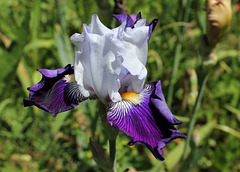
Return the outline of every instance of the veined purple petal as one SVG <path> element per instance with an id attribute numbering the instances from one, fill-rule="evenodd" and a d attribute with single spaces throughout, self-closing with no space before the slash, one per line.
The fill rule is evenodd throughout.
<path id="1" fill-rule="evenodd" d="M 131 95 L 129 100 L 124 100 L 120 102 L 114 103 L 109 103 L 107 109 L 107 118 L 110 125 L 120 130 L 133 139 L 127 145 L 132 145 L 138 142 L 144 144 L 153 154 L 158 160 L 164 160 L 162 149 L 167 143 L 176 138 L 182 138 L 186 137 L 173 127 L 176 124 L 180 124 L 180 122 L 173 116 L 171 112 L 168 108 L 166 104 L 165 99 L 162 93 L 161 86 L 161 82 L 159 81 L 153 83 L 147 84 L 142 92 L 138 94 Z"/>
<path id="2" fill-rule="evenodd" d="M 58 113 L 69 110 L 73 108 L 79 104 L 81 102 L 87 99 L 81 95 L 79 88 L 78 90 L 78 86 L 74 81 L 74 77 L 73 72 L 74 74 L 73 66 L 72 68 L 70 64 L 65 67 L 65 68 L 53 70 L 43 69 L 42 69 L 37 70 L 43 75 L 42 80 L 38 83 L 28 88 L 29 92 L 29 98 L 25 98 L 24 101 L 24 107 L 34 105 L 50 113 L 55 117 Z"/>

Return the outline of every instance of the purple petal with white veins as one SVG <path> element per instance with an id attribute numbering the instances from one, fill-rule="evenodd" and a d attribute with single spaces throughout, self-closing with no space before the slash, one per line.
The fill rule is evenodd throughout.
<path id="1" fill-rule="evenodd" d="M 42 80 L 38 83 L 28 88 L 29 92 L 29 98 L 25 98 L 24 101 L 24 107 L 34 105 L 50 113 L 55 117 L 58 113 L 69 110 L 73 108 L 79 104 L 81 102 L 87 99 L 81 95 L 80 91 L 77 84 L 73 82 L 68 81 L 65 77 L 73 75 L 74 70 L 72 66 L 68 64 L 65 68 L 53 70 L 43 69 L 39 69 L 38 71 L 43 75 Z"/>
<path id="2" fill-rule="evenodd" d="M 180 124 L 180 122 L 174 117 L 170 111 L 167 106 L 161 89 L 161 85 L 160 81 L 145 85 L 144 90 L 139 94 L 138 94 L 141 98 L 140 103 L 134 103 L 130 100 L 125 100 L 115 103 L 109 103 L 107 109 L 107 118 L 110 125 L 118 129 L 125 134 L 133 139 L 127 145 L 132 145 L 138 142 L 144 144 L 153 154 L 158 160 L 164 160 L 162 149 L 167 143 L 176 138 L 182 138 L 186 137 L 173 127 L 176 124 Z"/>

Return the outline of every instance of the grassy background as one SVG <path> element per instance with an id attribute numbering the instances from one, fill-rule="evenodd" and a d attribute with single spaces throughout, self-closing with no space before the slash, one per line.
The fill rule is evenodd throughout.
<path id="1" fill-rule="evenodd" d="M 1 11 L 0 16 L 0 171 L 42 171 L 46 172 L 63 171 L 100 171 L 92 159 L 92 155 L 89 145 L 89 137 L 92 137 L 107 148 L 108 146 L 107 139 L 98 116 L 97 102 L 93 101 L 83 103 L 73 110 L 59 114 L 57 118 L 53 118 L 50 114 L 34 107 L 23 108 L 23 98 L 28 97 L 26 88 L 36 83 L 41 79 L 41 75 L 35 70 L 39 68 L 55 69 L 63 67 L 69 63 L 73 64 L 74 58 L 74 50 L 69 38 L 73 33 L 82 32 L 82 23 L 90 24 L 92 14 L 97 13 L 104 24 L 110 27 L 114 27 L 116 23 L 111 16 L 114 6 L 113 0 L 59 0 L 9 0 L 0 2 Z M 236 172 L 240 170 L 240 133 L 239 129 L 240 121 L 240 74 L 239 70 L 240 62 L 240 34 L 239 30 L 240 14 L 236 7 L 237 0 L 232 2 L 233 10 L 233 19 L 229 30 L 217 47 L 217 53 L 219 60 L 209 77 L 201 104 L 188 153 L 188 159 L 181 160 L 185 142 L 185 139 L 178 139 L 170 143 L 163 151 L 166 158 L 165 162 L 159 162 L 151 155 L 150 151 L 138 143 L 133 148 L 125 145 L 130 139 L 120 132 L 117 142 L 117 162 L 119 172 L 131 166 L 139 171 L 151 171 L 155 172 L 162 171 L 229 171 Z M 198 69 L 200 44 L 202 36 L 205 32 L 205 23 L 204 0 L 191 2 L 191 0 L 174 1 L 160 0 L 155 1 L 149 0 L 130 0 L 126 2 L 129 14 L 142 12 L 143 18 L 147 18 L 148 22 L 155 18 L 160 20 L 149 42 L 148 73 L 147 82 L 162 80 L 163 89 L 166 99 L 168 95 L 168 90 L 173 67 L 174 57 L 179 56 L 179 69 L 176 76 L 171 108 L 172 112 L 184 123 L 177 128 L 186 135 L 188 128 L 188 124 L 191 118 L 194 100 L 197 94 L 197 82 L 201 73 Z"/>

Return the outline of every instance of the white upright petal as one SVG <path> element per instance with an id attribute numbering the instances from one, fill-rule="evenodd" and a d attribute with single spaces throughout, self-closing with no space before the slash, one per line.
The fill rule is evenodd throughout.
<path id="1" fill-rule="evenodd" d="M 130 91 L 138 93 L 142 91 L 145 80 L 147 75 L 147 71 L 145 67 L 147 61 L 148 45 L 148 39 L 149 27 L 145 27 L 146 20 L 142 19 L 135 24 L 137 26 L 132 29 L 131 28 L 127 28 L 123 35 L 122 39 L 125 49 L 127 53 L 124 57 L 123 60 L 123 67 L 129 71 L 128 75 L 130 74 L 132 75 L 130 84 L 128 86 L 127 84 L 128 90 L 129 91 Z"/>
<path id="2" fill-rule="evenodd" d="M 99 19 L 97 15 L 93 15 L 91 24 L 88 26 L 84 24 L 83 29 L 84 40 L 81 45 L 81 49 L 78 51 L 75 50 L 75 66 L 74 68 L 75 78 L 83 95 L 88 96 L 95 94 L 99 97 L 101 101 L 105 102 L 109 100 L 114 101 L 120 101 L 121 99 L 120 95 L 118 91 L 120 87 L 120 81 L 118 77 L 121 71 L 122 62 L 122 58 L 121 54 L 123 53 L 124 49 L 123 45 L 120 40 L 113 37 L 113 32 L 102 24 Z M 73 42 L 76 46 L 75 42 Z"/>
<path id="3" fill-rule="evenodd" d="M 84 35 L 77 33 L 73 34 L 70 38 L 70 39 L 75 46 L 75 51 L 81 51 L 81 46 L 84 40 Z"/>
<path id="4" fill-rule="evenodd" d="M 140 19 L 135 23 L 134 27 L 136 28 L 137 27 L 147 27 L 145 26 L 146 24 L 146 19 Z"/>
<path id="5" fill-rule="evenodd" d="M 83 24 L 83 34 L 75 34 L 70 38 L 75 46 L 75 63 L 74 70 L 75 78 L 79 87 L 81 94 L 86 97 L 97 95 L 102 102 L 112 101 L 114 102 L 121 101 L 120 92 L 128 90 L 137 93 L 141 92 L 147 75 L 147 71 L 145 67 L 147 59 L 149 26 L 145 26 L 146 20 L 141 18 L 134 26 L 134 28 L 126 27 L 126 22 L 124 22 L 118 27 L 111 30 L 104 26 L 100 21 L 97 15 L 93 15 L 90 25 Z"/>
<path id="6" fill-rule="evenodd" d="M 86 26 L 88 25 L 84 24 L 85 26 L 86 32 L 94 34 L 103 35 L 107 33 L 110 33 L 111 31 L 110 29 L 103 25 L 96 14 L 93 14 L 92 16 L 90 25 Z"/>

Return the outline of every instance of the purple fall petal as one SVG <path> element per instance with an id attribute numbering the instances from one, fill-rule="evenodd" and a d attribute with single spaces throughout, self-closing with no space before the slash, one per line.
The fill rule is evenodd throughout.
<path id="1" fill-rule="evenodd" d="M 186 137 L 173 127 L 175 125 L 180 123 L 172 114 L 167 105 L 161 89 L 161 82 L 159 81 L 149 84 L 147 84 L 144 89 L 139 95 L 141 98 L 141 102 L 137 104 L 130 101 L 123 100 L 123 101 L 115 103 L 109 103 L 107 109 L 107 118 L 111 126 L 115 127 L 133 139 L 127 145 L 132 145 L 138 142 L 144 144 L 153 154 L 158 160 L 164 160 L 162 149 L 167 143 L 176 138 L 182 138 Z"/>
<path id="2" fill-rule="evenodd" d="M 176 125 L 181 124 L 181 122 L 175 118 L 175 117 L 171 112 L 165 100 L 164 96 L 162 92 L 161 86 L 161 82 L 160 81 L 156 81 L 155 84 L 157 89 L 155 91 L 151 96 L 150 104 L 152 112 L 156 119 L 156 121 L 163 121 L 165 122 L 160 122 L 160 126 L 166 124 L 166 123 L 170 125 Z M 162 119 L 159 119 L 160 118 Z"/>
<path id="3" fill-rule="evenodd" d="M 29 98 L 25 98 L 24 101 L 24 106 L 29 106 L 34 105 L 50 113 L 55 117 L 58 113 L 69 110 L 75 107 L 76 106 L 82 101 L 86 100 L 86 98 L 82 97 L 80 92 L 76 83 L 70 82 L 66 80 L 65 76 L 69 76 L 72 75 L 74 71 L 70 64 L 65 67 L 65 68 L 53 70 L 43 69 L 39 69 L 38 71 L 43 75 L 42 80 L 38 83 L 28 88 L 29 92 Z"/>

